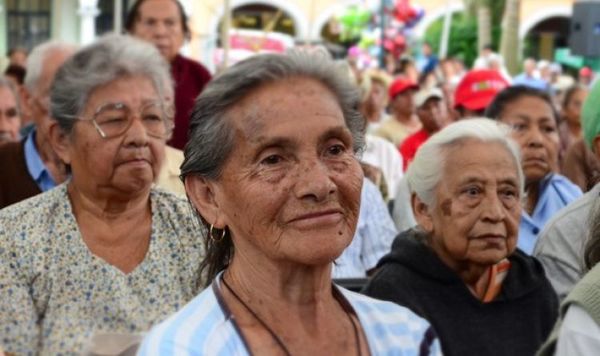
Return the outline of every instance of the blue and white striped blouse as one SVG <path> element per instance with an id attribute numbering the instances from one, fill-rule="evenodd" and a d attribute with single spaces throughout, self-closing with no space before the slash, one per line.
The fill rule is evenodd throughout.
<path id="1" fill-rule="evenodd" d="M 177 313 L 152 329 L 145 339 L 139 351 L 139 355 L 250 355 L 243 338 L 239 334 L 231 316 L 221 305 L 216 293 L 219 287 L 220 274 L 212 287 L 206 289 Z M 430 327 L 429 323 L 408 309 L 389 302 L 380 301 L 337 287 L 353 308 L 363 328 L 372 355 L 419 355 L 427 331 Z M 434 338 L 429 355 L 441 355 L 440 346 L 438 340 Z"/>

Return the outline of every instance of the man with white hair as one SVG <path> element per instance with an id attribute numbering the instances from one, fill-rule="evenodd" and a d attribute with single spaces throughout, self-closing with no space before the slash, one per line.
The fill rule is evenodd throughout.
<path id="1" fill-rule="evenodd" d="M 549 85 L 545 80 L 540 79 L 539 74 L 537 71 L 537 63 L 535 59 L 531 58 L 526 58 L 523 63 L 523 73 L 516 76 L 513 80 L 512 85 L 515 86 L 520 85 L 530 87 L 544 91 L 549 91 Z"/>
<path id="2" fill-rule="evenodd" d="M 0 208 L 20 201 L 50 189 L 67 179 L 67 168 L 54 152 L 49 141 L 49 129 L 51 121 L 49 114 L 49 101 L 50 87 L 55 74 L 59 68 L 76 50 L 75 46 L 59 42 L 47 42 L 34 48 L 27 59 L 27 72 L 24 83 L 26 104 L 30 109 L 34 125 L 34 129 L 26 135 L 22 141 L 9 143 L 0 146 Z"/>

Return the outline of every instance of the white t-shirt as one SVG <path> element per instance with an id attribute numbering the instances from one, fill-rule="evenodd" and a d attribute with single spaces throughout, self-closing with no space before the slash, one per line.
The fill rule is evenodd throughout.
<path id="1" fill-rule="evenodd" d="M 576 355 L 587 356 L 598 355 L 600 352 L 600 327 L 584 309 L 574 303 L 569 308 L 562 323 L 557 344 L 555 356 L 571 356 Z"/>
<path id="2" fill-rule="evenodd" d="M 388 196 L 393 198 L 396 194 L 396 188 L 403 175 L 403 159 L 398 149 L 392 144 L 386 140 L 380 137 L 368 134 L 365 137 L 366 145 L 362 157 L 362 161 L 378 168 L 381 170 L 388 187 Z"/>

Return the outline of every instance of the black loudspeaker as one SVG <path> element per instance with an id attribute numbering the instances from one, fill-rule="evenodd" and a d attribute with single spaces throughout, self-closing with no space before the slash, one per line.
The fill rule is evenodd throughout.
<path id="1" fill-rule="evenodd" d="M 570 34 L 569 43 L 571 51 L 574 54 L 589 57 L 600 57 L 600 0 L 587 0 L 574 3 L 570 26 Z"/>

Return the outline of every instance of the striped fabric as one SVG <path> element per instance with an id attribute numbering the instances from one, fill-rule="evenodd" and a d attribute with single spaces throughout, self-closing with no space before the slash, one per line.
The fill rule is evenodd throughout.
<path id="1" fill-rule="evenodd" d="M 226 308 L 216 294 L 221 276 L 219 275 L 211 288 L 207 288 L 180 311 L 151 330 L 145 339 L 139 351 L 140 356 L 158 355 L 250 355 L 247 348 Z M 424 344 L 431 340 L 425 340 L 425 334 L 430 327 L 429 323 L 409 310 L 392 303 L 380 301 L 339 288 L 343 295 L 354 309 L 366 336 L 372 355 L 420 355 Z M 431 355 L 442 355 L 438 340 L 435 337 L 430 346 Z"/>
<path id="2" fill-rule="evenodd" d="M 352 242 L 343 252 L 341 256 L 337 259 L 333 267 L 333 278 L 360 278 L 367 277 L 366 272 L 375 267 L 380 258 L 390 251 L 393 240 L 397 234 L 396 228 L 385 203 L 377 187 L 368 179 L 364 179 L 363 186 L 361 193 L 361 203 L 356 232 Z"/>

